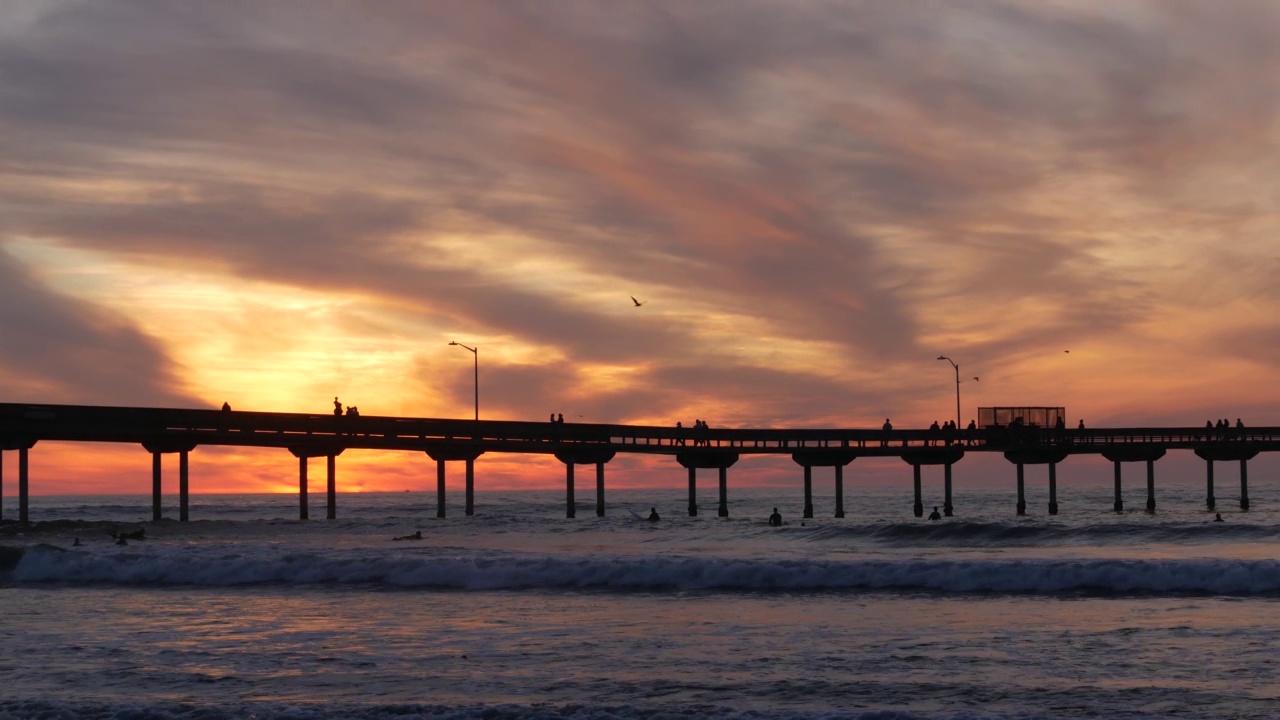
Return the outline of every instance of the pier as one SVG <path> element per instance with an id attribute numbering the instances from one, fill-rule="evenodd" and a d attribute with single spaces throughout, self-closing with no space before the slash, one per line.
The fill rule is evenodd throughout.
<path id="1" fill-rule="evenodd" d="M 844 517 L 844 468 L 860 457 L 897 457 L 912 466 L 915 517 L 923 517 L 922 469 L 943 466 L 945 515 L 952 516 L 952 466 L 969 453 L 1001 453 L 1016 468 L 1016 514 L 1025 514 L 1025 465 L 1047 465 L 1050 515 L 1058 512 L 1056 465 L 1075 455 L 1100 455 L 1115 464 L 1115 512 L 1122 512 L 1122 465 L 1144 462 L 1147 488 L 1146 511 L 1156 511 L 1155 463 L 1170 450 L 1189 450 L 1206 461 L 1206 508 L 1215 509 L 1214 462 L 1240 462 L 1240 509 L 1249 510 L 1247 463 L 1259 453 L 1280 450 L 1280 428 L 1091 428 L 989 427 L 971 430 L 683 428 L 656 426 L 359 416 L 207 410 L 0 403 L 0 519 L 3 515 L 4 460 L 9 450 L 18 452 L 18 521 L 29 520 L 31 452 L 41 440 L 138 444 L 152 455 L 152 510 L 155 521 L 162 518 L 163 455 L 179 455 L 179 521 L 189 521 L 189 454 L 200 446 L 266 447 L 284 449 L 298 459 L 299 519 L 309 519 L 309 459 L 326 458 L 326 518 L 336 519 L 337 457 L 347 450 L 419 451 L 436 462 L 437 517 L 446 517 L 445 488 L 447 462 L 465 463 L 465 514 L 474 515 L 475 462 L 484 453 L 551 454 L 565 466 L 566 517 L 575 517 L 575 465 L 594 465 L 598 516 L 605 516 L 605 468 L 620 453 L 667 455 L 688 471 L 688 515 L 698 516 L 697 470 L 718 471 L 717 517 L 729 517 L 728 470 L 748 456 L 788 456 L 803 469 L 803 517 L 813 518 L 813 468 L 834 469 L 835 517 Z"/>

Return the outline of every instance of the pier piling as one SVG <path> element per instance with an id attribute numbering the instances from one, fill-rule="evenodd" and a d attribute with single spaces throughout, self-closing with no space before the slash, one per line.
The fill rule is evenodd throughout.
<path id="1" fill-rule="evenodd" d="M 913 512 L 914 516 L 918 518 L 923 517 L 922 487 L 921 480 L 921 465 L 917 463 L 912 463 L 913 473 L 913 483 L 914 495 Z"/>
<path id="2" fill-rule="evenodd" d="M 945 517 L 952 517 L 953 513 L 952 492 L 952 467 L 953 463 L 948 463 L 944 465 L 944 498 L 943 513 Z"/>
<path id="3" fill-rule="evenodd" d="M 1113 507 L 1115 513 L 1123 513 L 1122 482 L 1122 470 L 1120 461 L 1114 461 L 1114 502 Z"/>
<path id="4" fill-rule="evenodd" d="M 152 507 L 153 521 L 157 521 L 161 519 L 162 513 L 162 454 L 158 451 L 152 451 Z"/>
<path id="5" fill-rule="evenodd" d="M 1146 511 L 1149 513 L 1154 513 L 1156 509 L 1155 490 L 1154 459 L 1146 459 L 1147 483 L 1147 490 Z"/>
<path id="6" fill-rule="evenodd" d="M 1026 508 L 1025 491 L 1025 472 L 1023 463 L 1016 463 L 1016 470 L 1017 496 L 1016 513 L 1019 517 L 1025 515 Z"/>
<path id="7" fill-rule="evenodd" d="M 3 454 L 4 456 L 3 448 L 0 448 L 0 521 L 3 521 L 3 499 L 4 495 L 3 490 Z"/>
<path id="8" fill-rule="evenodd" d="M 698 513 L 696 498 L 696 467 L 688 467 L 688 515 L 691 517 L 696 517 Z"/>
<path id="9" fill-rule="evenodd" d="M 604 462 L 596 462 L 596 513 L 597 517 L 605 517 L 606 511 L 605 499 Z"/>
<path id="10" fill-rule="evenodd" d="M 1058 514 L 1059 508 L 1057 500 L 1056 484 L 1056 463 L 1050 462 L 1048 466 L 1049 498 L 1048 509 L 1049 515 L 1054 515 Z"/>
<path id="11" fill-rule="evenodd" d="M 299 456 L 299 520 L 309 520 L 308 495 L 308 457 L 304 454 Z"/>
<path id="12" fill-rule="evenodd" d="M 808 519 L 813 518 L 812 485 L 812 466 L 806 464 L 803 467 L 803 485 L 804 495 L 803 518 Z"/>
<path id="13" fill-rule="evenodd" d="M 179 522 L 189 522 L 189 451 L 185 450 L 181 450 L 179 455 Z"/>
<path id="14" fill-rule="evenodd" d="M 1250 505 L 1249 501 L 1248 490 L 1247 459 L 1240 459 L 1240 508 L 1245 511 L 1249 510 Z"/>
<path id="15" fill-rule="evenodd" d="M 571 519 L 576 518 L 576 507 L 574 477 L 574 462 L 565 462 L 566 472 L 566 518 Z"/>
<path id="16" fill-rule="evenodd" d="M 719 490 L 718 517 L 726 518 L 729 517 L 727 484 L 727 467 L 718 467 Z"/>
<path id="17" fill-rule="evenodd" d="M 326 519 L 331 520 L 336 519 L 336 455 L 329 453 L 326 457 Z"/>
<path id="18" fill-rule="evenodd" d="M 437 512 L 436 517 L 443 520 L 446 516 L 446 467 L 444 459 L 437 459 Z"/>
<path id="19" fill-rule="evenodd" d="M 27 481 L 27 472 L 28 464 L 26 447 L 18 447 L 18 523 L 29 523 L 31 519 L 31 485 Z"/>
<path id="20" fill-rule="evenodd" d="M 843 470 L 843 465 L 838 464 L 834 466 L 835 474 L 835 518 L 845 518 L 844 503 Z"/>
<path id="21" fill-rule="evenodd" d="M 29 467 L 28 448 L 23 447 L 18 449 L 19 451 L 18 461 L 19 471 L 19 521 L 23 523 L 29 522 L 29 482 L 28 471 Z"/>
<path id="22" fill-rule="evenodd" d="M 465 466 L 465 516 L 470 517 L 474 515 L 474 458 L 468 458 L 464 460 Z"/>
<path id="23" fill-rule="evenodd" d="M 1214 459 L 1206 459 L 1206 505 L 1208 510 L 1215 510 L 1216 500 L 1214 490 Z"/>

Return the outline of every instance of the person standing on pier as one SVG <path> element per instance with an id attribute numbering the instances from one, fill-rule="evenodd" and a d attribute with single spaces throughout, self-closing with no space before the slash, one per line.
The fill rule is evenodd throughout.
<path id="1" fill-rule="evenodd" d="M 343 412 L 343 406 L 336 395 L 333 402 L 334 406 L 334 416 L 342 416 Z"/>
<path id="2" fill-rule="evenodd" d="M 882 439 L 882 447 L 887 446 L 888 442 L 887 433 L 893 430 L 893 428 L 889 418 L 886 418 L 884 423 L 881 429 L 886 433 L 886 437 Z"/>

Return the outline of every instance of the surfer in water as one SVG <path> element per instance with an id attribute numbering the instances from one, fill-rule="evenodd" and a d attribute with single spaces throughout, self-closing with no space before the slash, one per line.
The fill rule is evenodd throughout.
<path id="1" fill-rule="evenodd" d="M 931 521 L 937 521 L 941 519 L 941 516 L 938 510 L 938 506 L 934 506 L 932 513 L 927 518 Z"/>
<path id="2" fill-rule="evenodd" d="M 396 537 L 392 539 L 396 541 L 407 540 L 422 540 L 422 534 L 420 530 L 412 534 L 404 536 Z"/>
<path id="3" fill-rule="evenodd" d="M 774 527 L 780 527 L 782 524 L 782 517 L 775 506 L 771 515 L 769 516 L 768 521 L 769 526 Z"/>
<path id="4" fill-rule="evenodd" d="M 656 511 L 656 507 L 651 507 L 651 511 L 647 519 L 650 522 L 656 522 L 660 520 L 660 516 Z"/>
<path id="5" fill-rule="evenodd" d="M 1220 513 L 1215 513 L 1215 517 L 1213 521 L 1216 522 L 1224 522 L 1224 520 L 1221 515 Z"/>

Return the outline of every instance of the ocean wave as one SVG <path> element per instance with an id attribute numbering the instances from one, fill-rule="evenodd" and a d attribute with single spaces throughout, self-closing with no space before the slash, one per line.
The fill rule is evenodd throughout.
<path id="1" fill-rule="evenodd" d="M 707 705 L 682 705 L 678 707 L 640 707 L 628 705 L 587 705 L 515 704 L 493 705 L 370 704 L 348 705 L 333 704 L 233 703 L 219 705 L 98 703 L 53 701 L 0 701 L 0 720 L 47 718 L 62 720 L 120 720 L 125 717 L 153 720 L 241 720 L 248 717 L 257 720 L 689 720 L 697 719 L 716 720 L 977 720 L 1009 718 L 1009 715 L 976 712 L 928 714 L 888 709 L 871 709 L 854 712 L 779 710 L 743 710 Z M 1050 720 L 1056 716 L 1018 713 L 1019 720 Z"/>
<path id="2" fill-rule="evenodd" d="M 1231 541 L 1259 541 L 1280 539 L 1280 526 L 1202 522 L 1196 523 L 1165 523 L 1157 525 L 1146 523 L 1114 522 L 1079 525 L 1057 523 L 951 521 L 939 523 L 895 523 L 872 525 L 829 525 L 816 528 L 811 532 L 814 540 L 867 540 L 890 546 L 1003 547 L 1052 546 L 1101 543 L 1112 544 L 1141 544 L 1162 543 L 1185 544 Z"/>
<path id="3" fill-rule="evenodd" d="M 498 553 L 479 556 L 393 555 L 356 552 L 329 554 L 298 552 L 281 553 L 140 551 L 95 553 L 37 545 L 26 549 L 8 573 L 10 583 L 96 583 L 152 586 L 335 585 L 370 584 L 396 588 L 465 591 L 524 590 L 596 590 L 622 592 L 905 592 L 951 594 L 1095 595 L 1209 595 L 1280 596 L 1280 561 L 1229 559 L 973 559 L 815 560 L 732 559 L 699 557 L 573 556 Z"/>

